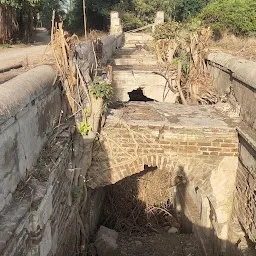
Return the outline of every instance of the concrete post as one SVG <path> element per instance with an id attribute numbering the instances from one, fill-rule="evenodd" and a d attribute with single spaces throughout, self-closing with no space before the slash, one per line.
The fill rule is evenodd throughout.
<path id="1" fill-rule="evenodd" d="M 119 13 L 115 11 L 112 11 L 110 15 L 110 34 L 119 34 L 123 32 L 123 31 L 120 18 L 119 17 Z"/>
<path id="2" fill-rule="evenodd" d="M 155 21 L 154 19 L 154 24 L 152 29 L 153 33 L 155 30 L 155 26 L 159 24 L 163 24 L 164 22 L 164 12 L 162 11 L 158 11 L 156 14 Z"/>
<path id="3" fill-rule="evenodd" d="M 164 23 L 164 12 L 162 11 L 158 11 L 156 15 L 155 22 L 154 21 L 155 25 Z"/>

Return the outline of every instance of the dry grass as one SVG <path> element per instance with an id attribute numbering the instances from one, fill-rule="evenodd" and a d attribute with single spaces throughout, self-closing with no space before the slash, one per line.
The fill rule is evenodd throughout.
<path id="1" fill-rule="evenodd" d="M 237 37 L 233 35 L 224 35 L 219 41 L 211 40 L 209 42 L 209 49 L 214 50 L 219 50 L 227 53 L 232 55 L 242 57 L 248 60 L 255 61 L 256 61 L 256 38 L 243 38 Z"/>
<path id="2" fill-rule="evenodd" d="M 147 170 L 139 174 L 128 177 L 122 180 L 116 184 L 107 188 L 107 194 L 104 206 L 104 217 L 106 221 L 104 224 L 118 231 L 126 231 L 130 233 L 138 232 L 143 233 L 149 230 L 157 232 L 158 228 L 165 226 L 179 226 L 176 219 L 172 215 L 173 211 L 172 206 L 173 199 L 170 187 L 172 177 L 170 172 L 167 171 L 149 167 Z"/>
<path id="3" fill-rule="evenodd" d="M 87 32 L 87 37 L 86 41 L 91 41 L 95 39 L 101 39 L 109 35 L 107 32 L 96 30 L 91 30 L 91 32 L 90 30 L 88 34 Z M 79 37 L 78 35 L 80 41 L 82 42 L 86 40 L 85 39 L 84 35 L 80 35 L 79 33 Z"/>

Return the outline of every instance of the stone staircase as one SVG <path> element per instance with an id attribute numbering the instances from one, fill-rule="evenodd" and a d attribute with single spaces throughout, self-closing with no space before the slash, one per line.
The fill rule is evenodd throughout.
<path id="1" fill-rule="evenodd" d="M 115 60 L 114 59 L 113 75 L 114 101 L 126 102 L 130 100 L 129 93 L 136 90 L 141 89 L 143 93 L 143 95 L 153 100 L 160 102 L 164 102 L 175 103 L 178 94 L 171 91 L 168 87 L 166 78 L 162 76 L 163 70 L 158 63 L 156 55 L 149 51 L 149 46 L 152 42 L 153 39 L 151 35 L 140 33 L 125 33 L 125 42 L 124 47 L 117 52 Z M 171 83 L 175 83 L 176 75 L 167 77 Z"/>

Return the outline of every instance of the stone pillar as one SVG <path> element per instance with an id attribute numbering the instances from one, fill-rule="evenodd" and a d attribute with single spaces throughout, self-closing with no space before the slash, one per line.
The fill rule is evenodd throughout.
<path id="1" fill-rule="evenodd" d="M 110 34 L 119 34 L 123 32 L 123 31 L 120 18 L 119 17 L 119 13 L 115 11 L 112 11 L 110 15 L 111 16 L 110 19 Z"/>
<path id="2" fill-rule="evenodd" d="M 155 18 L 154 24 L 156 25 L 164 23 L 164 12 L 162 11 L 158 11 Z"/>
<path id="3" fill-rule="evenodd" d="M 152 28 L 153 33 L 155 29 L 155 26 L 159 24 L 163 24 L 164 22 L 164 12 L 162 11 L 158 11 L 155 18 L 153 27 Z"/>

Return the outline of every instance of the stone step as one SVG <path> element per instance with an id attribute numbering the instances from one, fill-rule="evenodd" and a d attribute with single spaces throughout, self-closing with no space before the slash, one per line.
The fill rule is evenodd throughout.
<path id="1" fill-rule="evenodd" d="M 153 37 L 151 35 L 142 33 L 125 33 L 125 42 L 135 42 L 133 41 L 140 42 L 148 42 L 153 40 Z"/>
<path id="2" fill-rule="evenodd" d="M 153 54 L 142 52 L 141 53 L 138 51 L 137 51 L 133 54 L 121 54 L 118 52 L 116 56 L 116 58 L 121 59 L 119 58 L 123 59 L 127 59 L 131 58 L 132 59 L 136 58 L 136 59 L 140 58 L 147 59 L 153 59 L 157 60 L 156 56 Z"/>
<path id="3" fill-rule="evenodd" d="M 140 49 L 135 46 L 132 47 L 124 47 L 120 49 L 116 52 L 116 57 L 117 55 L 120 59 L 120 57 L 124 56 L 124 58 L 131 56 L 131 57 L 138 56 L 149 57 L 153 57 L 154 59 L 155 55 L 156 54 L 153 54 L 145 49 Z"/>
<path id="4" fill-rule="evenodd" d="M 157 65 L 157 59 L 154 59 L 146 57 L 145 58 L 138 56 L 132 58 L 131 57 L 127 58 L 116 58 L 115 61 L 115 65 Z"/>
<path id="5" fill-rule="evenodd" d="M 159 75 L 153 73 L 153 69 L 149 71 L 150 70 L 135 70 L 131 69 L 129 70 L 114 70 L 113 73 L 113 78 L 114 86 L 117 86 L 125 84 L 125 85 L 129 84 L 134 85 L 134 83 L 138 84 L 139 86 L 142 85 L 152 84 L 155 85 L 165 85 L 166 81 L 166 79 Z"/>

